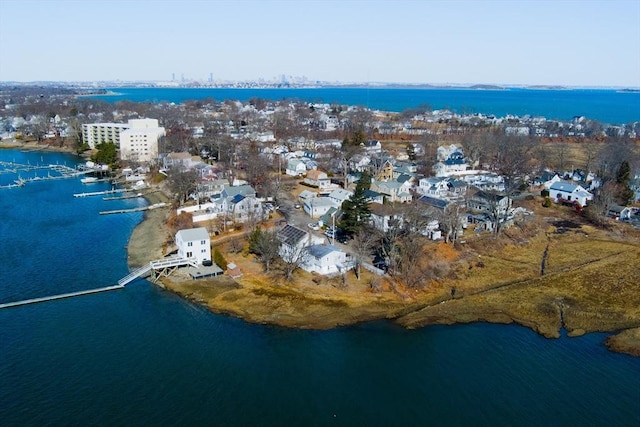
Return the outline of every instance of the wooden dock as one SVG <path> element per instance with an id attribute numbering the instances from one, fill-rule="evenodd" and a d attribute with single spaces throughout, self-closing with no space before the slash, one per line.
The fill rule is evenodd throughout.
<path id="1" fill-rule="evenodd" d="M 124 285 L 119 284 L 111 286 L 93 289 L 74 292 L 45 297 L 35 298 L 25 300 L 6 303 L 0 304 L 0 309 L 14 307 L 43 302 L 56 300 L 97 293 L 120 289 L 124 289 Z"/>
<path id="2" fill-rule="evenodd" d="M 123 193 L 130 192 L 130 190 L 126 189 L 111 189 L 113 190 L 109 190 L 94 192 L 80 193 L 76 193 L 72 195 L 77 198 L 80 197 L 89 197 L 102 195 L 113 194 Z"/>
<path id="3" fill-rule="evenodd" d="M 164 203 L 158 203 L 151 205 L 142 207 L 126 209 L 113 210 L 107 211 L 102 211 L 98 213 L 101 215 L 115 214 L 124 213 L 128 213 L 145 211 L 165 207 L 169 204 L 162 202 Z"/>

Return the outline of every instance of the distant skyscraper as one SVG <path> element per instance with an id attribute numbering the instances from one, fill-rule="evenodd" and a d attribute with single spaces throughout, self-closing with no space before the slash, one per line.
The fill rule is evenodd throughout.
<path id="1" fill-rule="evenodd" d="M 172 79 L 170 80 L 175 81 L 175 73 L 172 73 Z"/>
<path id="2" fill-rule="evenodd" d="M 210 73 L 209 80 L 210 83 L 214 82 L 213 81 L 213 75 L 214 74 Z"/>

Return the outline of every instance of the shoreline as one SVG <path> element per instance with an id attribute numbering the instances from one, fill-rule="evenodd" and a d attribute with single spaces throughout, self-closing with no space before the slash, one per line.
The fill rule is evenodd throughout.
<path id="1" fill-rule="evenodd" d="M 500 324 L 516 323 L 529 328 L 547 338 L 559 338 L 561 329 L 567 330 L 569 337 L 595 332 L 609 332 L 604 343 L 610 350 L 640 357 L 640 308 L 635 311 L 622 307 L 615 309 L 615 304 L 600 309 L 602 302 L 595 306 L 569 296 L 572 289 L 559 290 L 556 282 L 562 282 L 569 277 L 586 275 L 581 281 L 589 282 L 593 275 L 601 281 L 600 270 L 613 266 L 617 274 L 627 275 L 625 291 L 637 292 L 640 282 L 633 271 L 633 262 L 628 262 L 626 269 L 616 265 L 616 258 L 595 256 L 593 262 L 572 270 L 561 269 L 544 277 L 530 276 L 518 271 L 504 283 L 479 283 L 478 279 L 460 277 L 455 280 L 444 280 L 422 290 L 386 290 L 374 292 L 361 282 L 351 282 L 350 289 L 341 289 L 337 282 L 329 280 L 320 284 L 305 275 L 294 284 L 281 283 L 258 271 L 246 271 L 259 265 L 241 254 L 228 254 L 229 260 L 243 266 L 244 277 L 234 280 L 225 275 L 216 278 L 193 280 L 180 273 L 162 279 L 157 285 L 217 314 L 234 316 L 250 323 L 266 324 L 290 328 L 313 329 L 327 329 L 375 320 L 388 320 L 409 329 L 436 324 L 453 324 L 483 321 Z M 164 221 L 168 214 L 166 210 L 146 211 L 142 221 L 133 230 L 127 247 L 129 268 L 137 267 L 151 260 L 163 257 L 165 245 L 173 239 L 167 231 Z M 640 261 L 640 245 L 614 241 L 611 245 L 620 245 Z M 157 192 L 144 196 L 149 203 L 168 200 L 163 193 Z M 459 292 L 452 299 L 449 288 L 458 285 Z M 503 263 L 497 263 L 496 268 L 505 269 Z M 471 281 L 466 290 L 462 284 Z M 617 252 L 621 247 L 611 247 Z M 492 262 L 486 257 L 484 263 Z"/>

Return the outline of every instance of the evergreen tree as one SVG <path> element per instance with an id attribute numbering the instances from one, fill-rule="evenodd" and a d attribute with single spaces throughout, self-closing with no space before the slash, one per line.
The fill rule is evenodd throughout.
<path id="1" fill-rule="evenodd" d="M 364 172 L 356 186 L 354 193 L 351 198 L 344 201 L 342 205 L 342 217 L 338 227 L 345 232 L 348 236 L 352 236 L 364 227 L 368 223 L 370 216 L 370 211 L 367 200 L 364 192 L 369 189 L 371 181 L 370 173 Z"/>

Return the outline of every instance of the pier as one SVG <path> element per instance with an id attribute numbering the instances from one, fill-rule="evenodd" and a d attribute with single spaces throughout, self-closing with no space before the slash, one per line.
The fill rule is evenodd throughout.
<path id="1" fill-rule="evenodd" d="M 4 303 L 0 303 L 0 309 L 16 307 L 50 301 L 69 298 L 121 289 L 124 289 L 126 285 L 139 278 L 151 273 L 153 283 L 160 277 L 165 277 L 169 275 L 180 266 L 189 265 L 197 268 L 196 260 L 192 258 L 187 259 L 176 256 L 173 256 L 163 259 L 152 261 L 145 265 L 132 271 L 126 276 L 119 280 L 117 285 L 73 292 L 49 296 Z"/>
<path id="2" fill-rule="evenodd" d="M 114 285 L 111 286 L 93 289 L 74 292 L 68 293 L 45 297 L 35 298 L 24 300 L 0 304 L 0 309 L 32 304 L 43 302 L 56 300 L 69 298 L 84 295 L 86 295 L 103 292 L 120 289 L 124 289 L 124 285 Z"/>
<path id="3" fill-rule="evenodd" d="M 102 211 L 98 213 L 101 215 L 115 214 L 122 213 L 128 213 L 145 211 L 165 207 L 169 205 L 166 203 L 162 202 L 158 203 L 152 205 L 141 207 L 126 209 L 113 210 L 107 211 Z"/>

